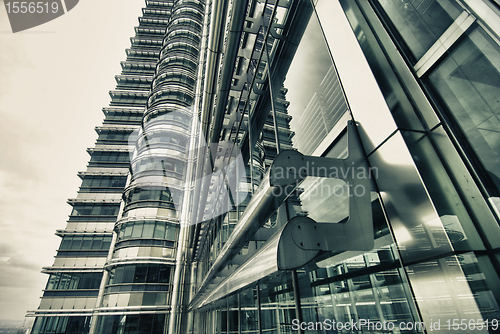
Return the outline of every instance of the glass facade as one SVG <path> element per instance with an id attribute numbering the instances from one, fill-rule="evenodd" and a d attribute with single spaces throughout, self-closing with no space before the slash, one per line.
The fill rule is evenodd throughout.
<path id="1" fill-rule="evenodd" d="M 235 1 L 165 0 L 148 1 L 109 106 L 86 172 L 80 174 L 83 181 L 66 229 L 57 232 L 63 238 L 54 265 L 43 270 L 50 275 L 33 329 L 34 333 L 388 333 L 441 333 L 470 332 L 493 333 L 500 330 L 500 163 L 499 159 L 500 9 L 497 2 L 486 0 L 343 0 Z"/>

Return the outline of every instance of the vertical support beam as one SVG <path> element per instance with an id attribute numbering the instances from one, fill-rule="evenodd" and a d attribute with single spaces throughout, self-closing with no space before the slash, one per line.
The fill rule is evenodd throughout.
<path id="1" fill-rule="evenodd" d="M 299 324 L 303 322 L 303 318 L 301 310 L 302 310 L 300 297 L 300 293 L 298 281 L 298 278 L 296 270 L 292 270 L 291 272 L 292 278 L 292 283 L 294 295 L 295 307 L 297 319 L 299 320 Z M 299 327 L 299 334 L 304 334 L 303 330 L 302 329 L 300 325 Z"/>
<path id="2" fill-rule="evenodd" d="M 262 334 L 262 330 L 261 311 L 261 307 L 260 288 L 260 282 L 257 282 L 256 286 L 257 292 L 257 315 L 258 329 L 258 333 L 261 334 Z"/>

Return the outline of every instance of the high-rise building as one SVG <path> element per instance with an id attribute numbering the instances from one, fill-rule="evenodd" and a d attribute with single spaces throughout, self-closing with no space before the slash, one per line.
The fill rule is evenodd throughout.
<path id="1" fill-rule="evenodd" d="M 65 229 L 56 232 L 62 239 L 54 264 L 42 270 L 50 276 L 31 332 L 36 334 L 89 333 L 353 333 L 418 333 L 495 332 L 499 330 L 500 272 L 500 5 L 494 0 L 184 0 L 147 1 L 108 107 L 86 171 L 79 174 L 83 181 L 77 198 L 68 200 L 73 209 Z"/>

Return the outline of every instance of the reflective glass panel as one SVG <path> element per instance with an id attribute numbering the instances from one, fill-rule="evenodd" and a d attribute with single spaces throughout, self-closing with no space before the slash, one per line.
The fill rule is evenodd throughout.
<path id="1" fill-rule="evenodd" d="M 279 272 L 263 280 L 259 284 L 261 311 L 261 325 L 263 333 L 292 333 L 292 320 L 297 318 L 294 299 L 291 272 Z"/>
<path id="2" fill-rule="evenodd" d="M 490 319 L 498 319 L 499 314 L 497 301 L 495 300 L 493 292 L 488 285 L 485 274 L 491 269 L 484 271 L 483 262 L 478 260 L 472 252 L 442 258 L 412 265 L 405 268 L 413 290 L 419 301 L 419 305 L 424 322 L 428 324 L 432 321 L 433 323 L 440 322 L 442 330 L 443 324 L 450 325 L 457 333 L 462 328 L 454 326 L 453 319 L 460 319 L 458 323 L 477 323 L 486 320 L 490 320 L 489 332 L 483 324 L 482 330 L 486 333 L 494 333 L 500 328 L 497 323 L 496 330 L 491 327 L 492 323 Z M 493 286 L 497 286 L 498 278 L 496 276 Z M 466 332 L 467 328 L 461 330 Z"/>
<path id="3" fill-rule="evenodd" d="M 419 244 L 423 249 L 427 243 L 427 248 L 436 247 L 443 245 L 450 246 L 455 250 L 483 249 L 484 246 L 478 235 L 475 227 L 458 193 L 434 148 L 431 141 L 425 134 L 414 132 L 403 132 L 403 136 L 410 151 L 421 176 L 424 182 L 428 193 L 440 218 L 438 220 L 427 222 L 427 224 L 419 227 L 424 233 L 420 233 Z"/>
<path id="4" fill-rule="evenodd" d="M 476 155 L 484 167 L 485 171 L 483 176 L 486 186 L 492 194 L 498 194 L 500 186 L 500 103 L 499 95 L 500 89 L 500 47 L 481 27 L 473 27 L 437 68 L 429 74 L 428 80 L 434 89 L 472 148 L 471 157 L 474 162 Z"/>
<path id="5" fill-rule="evenodd" d="M 258 306 L 257 302 L 258 288 L 254 286 L 244 290 L 239 293 L 240 297 L 240 329 L 241 333 L 255 334 L 258 333 Z"/>
<path id="6" fill-rule="evenodd" d="M 378 0 L 382 6 L 397 30 L 414 56 L 416 60 L 420 59 L 424 54 L 437 40 L 446 30 L 460 14 L 463 10 L 454 0 Z"/>
<path id="7" fill-rule="evenodd" d="M 340 118 L 348 109 L 336 71 L 333 65 L 330 53 L 325 43 L 323 34 L 317 18 L 313 13 L 295 54 L 283 86 L 287 89 L 286 98 L 290 103 L 288 107 L 288 112 L 292 117 L 290 124 L 291 128 L 295 133 L 293 140 L 294 147 L 304 154 L 311 154 L 328 134 Z"/>
<path id="8" fill-rule="evenodd" d="M 340 1 L 351 26 L 358 40 L 360 46 L 368 62 L 381 91 L 398 127 L 408 129 L 423 130 L 422 125 L 416 114 L 419 111 L 414 108 L 415 103 L 411 102 L 401 84 L 400 80 L 394 70 L 394 66 L 388 61 L 386 53 L 382 49 L 377 38 L 370 27 L 365 18 L 366 13 L 363 13 L 354 1 L 345 0 Z"/>

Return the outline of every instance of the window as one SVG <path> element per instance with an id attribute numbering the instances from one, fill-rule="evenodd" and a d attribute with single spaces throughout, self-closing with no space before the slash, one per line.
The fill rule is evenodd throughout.
<path id="1" fill-rule="evenodd" d="M 122 121 L 127 122 L 125 121 L 140 122 L 142 119 L 142 114 L 135 114 L 116 112 L 108 112 L 107 116 L 105 120 L 106 121 Z"/>
<path id="2" fill-rule="evenodd" d="M 421 0 L 417 1 L 411 0 L 380 0 L 378 1 L 385 11 L 390 20 L 416 60 L 420 59 L 448 28 L 461 13 L 464 10 L 452 0 Z"/>
<path id="3" fill-rule="evenodd" d="M 458 135 L 459 139 L 465 137 L 474 152 L 468 152 L 474 162 L 476 155 L 486 172 L 483 176 L 485 183 L 491 194 L 498 196 L 500 187 L 500 102 L 498 97 L 500 89 L 500 47 L 481 27 L 474 25 L 450 52 L 448 56 L 428 75 L 427 81 L 436 93 L 446 108 L 446 112 L 464 135 Z"/>
<path id="4" fill-rule="evenodd" d="M 134 188 L 133 190 L 125 194 L 125 203 L 128 204 L 138 201 L 147 201 L 145 200 L 154 201 L 173 202 L 176 196 L 172 196 L 171 192 L 175 193 L 174 189 L 164 188 L 149 189 L 139 188 Z"/>
<path id="5" fill-rule="evenodd" d="M 118 213 L 119 205 L 100 204 L 75 204 L 72 211 L 71 216 L 116 216 Z"/>
<path id="6" fill-rule="evenodd" d="M 157 284 L 159 283 L 166 284 L 170 282 L 170 273 L 171 269 L 169 266 L 157 264 L 138 264 L 134 265 L 119 265 L 112 269 L 111 268 L 108 285 L 132 283 L 153 283 Z"/>
<path id="7" fill-rule="evenodd" d="M 36 318 L 33 328 L 32 333 L 35 334 L 63 334 L 67 333 L 76 334 L 84 334 L 89 332 L 90 326 L 90 316 L 85 317 L 83 316 L 74 316 L 70 317 L 66 316 L 64 317 L 40 317 Z"/>
<path id="8" fill-rule="evenodd" d="M 115 131 L 103 130 L 99 135 L 98 139 L 96 140 L 101 141 L 132 141 L 135 139 L 131 138 L 132 132 L 130 131 Z"/>
<path id="9" fill-rule="evenodd" d="M 166 316 L 165 314 L 144 314 L 142 315 L 125 315 L 103 316 L 99 317 L 97 328 L 98 328 L 98 333 L 106 334 L 127 333 L 154 334 L 163 334 Z"/>
<path id="10" fill-rule="evenodd" d="M 121 241 L 133 238 L 147 238 L 164 239 L 173 241 L 177 241 L 177 236 L 179 229 L 179 225 L 175 223 L 160 221 L 140 221 L 138 222 L 130 222 L 122 224 L 120 229 L 118 235 L 117 241 Z"/>
<path id="11" fill-rule="evenodd" d="M 89 165 L 97 165 L 101 163 L 107 163 L 105 164 L 114 163 L 129 163 L 129 152 L 102 151 L 94 151 L 92 154 L 91 159 Z"/>
<path id="12" fill-rule="evenodd" d="M 117 191 L 121 192 L 126 184 L 127 176 L 113 176 L 91 175 L 85 175 L 80 188 L 80 192 L 104 192 Z"/>
<path id="13" fill-rule="evenodd" d="M 78 236 L 65 236 L 61 242 L 59 250 L 108 250 L 110 245 L 111 240 L 111 236 L 82 236 L 84 237 Z"/>
<path id="14" fill-rule="evenodd" d="M 102 273 L 57 273 L 50 275 L 47 285 L 45 289 L 48 290 L 86 289 L 99 289 L 100 284 L 102 277 Z"/>

